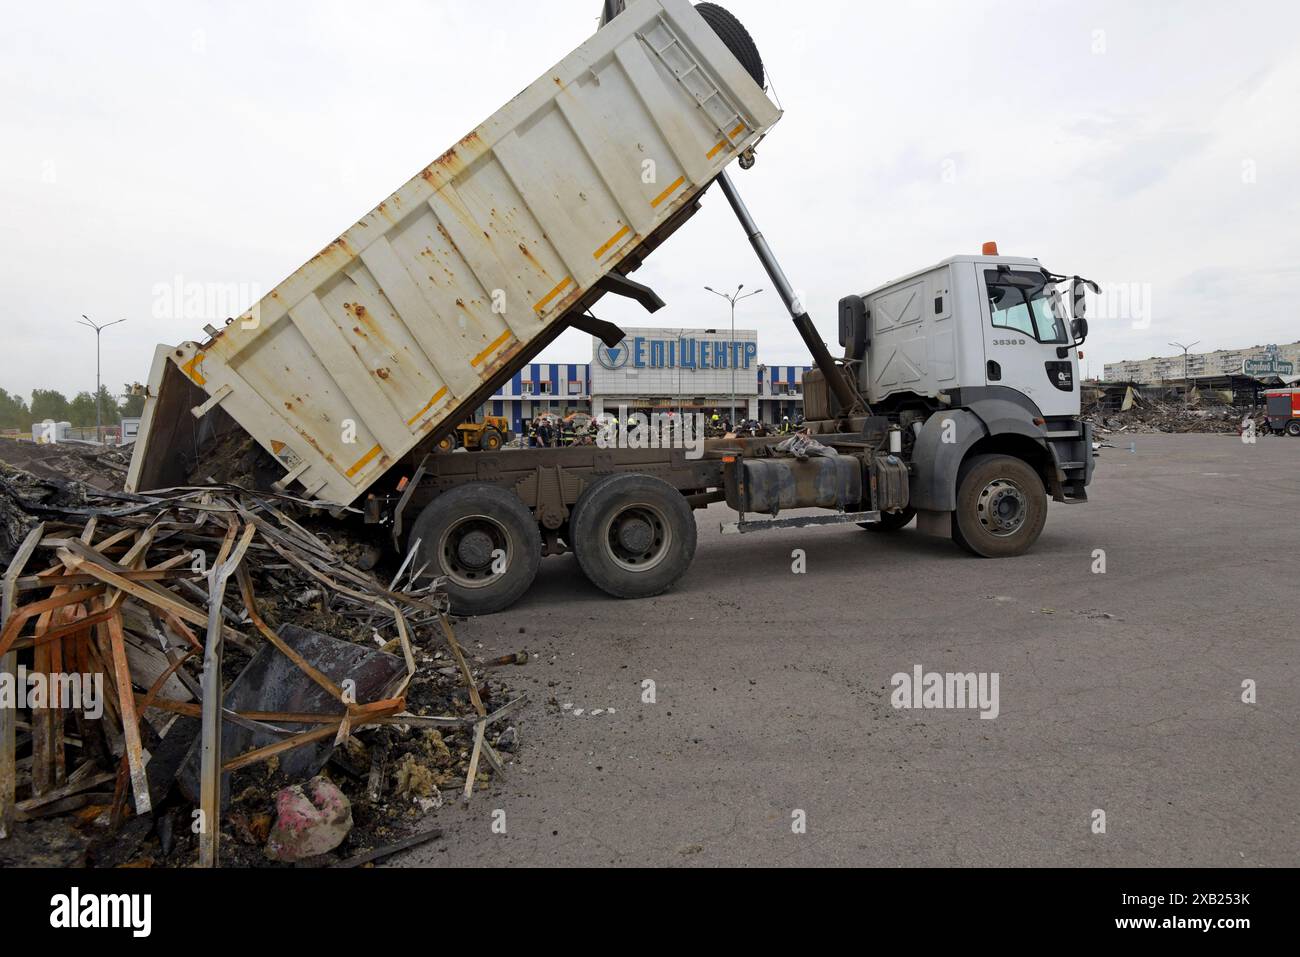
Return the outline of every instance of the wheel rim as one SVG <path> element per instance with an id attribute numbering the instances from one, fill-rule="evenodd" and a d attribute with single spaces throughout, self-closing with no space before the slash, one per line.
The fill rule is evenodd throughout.
<path id="1" fill-rule="evenodd" d="M 514 557 L 512 541 L 504 526 L 494 518 L 482 515 L 472 515 L 459 520 L 444 531 L 438 546 L 443 573 L 449 580 L 464 588 L 483 588 L 500 576 L 493 570 L 493 554 L 498 551 L 504 552 L 507 569 Z"/>
<path id="2" fill-rule="evenodd" d="M 977 500 L 977 514 L 982 527 L 995 537 L 1008 537 L 1013 535 L 1025 525 L 1029 510 L 1028 498 L 1017 484 L 1007 479 L 994 479 L 983 488 Z"/>
<path id="3" fill-rule="evenodd" d="M 646 503 L 624 505 L 611 516 L 605 524 L 601 540 L 608 556 L 618 567 L 630 572 L 645 572 L 659 565 L 667 556 L 673 541 L 671 526 L 660 507 Z"/>

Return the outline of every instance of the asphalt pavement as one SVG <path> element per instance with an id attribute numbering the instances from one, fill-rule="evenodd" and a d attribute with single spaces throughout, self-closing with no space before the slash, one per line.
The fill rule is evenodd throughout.
<path id="1" fill-rule="evenodd" d="M 1102 452 L 1088 505 L 1052 505 L 1043 535 L 1028 556 L 982 561 L 911 529 L 886 537 L 853 526 L 722 537 L 717 526 L 733 515 L 721 504 L 696 513 L 701 538 L 692 570 L 669 594 L 643 601 L 615 601 L 588 584 L 571 556 L 544 560 L 535 587 L 512 610 L 460 624 L 457 634 L 476 655 L 491 656 L 527 649 L 535 659 L 502 675 L 531 698 L 516 723 L 520 742 L 508 774 L 466 805 L 452 801 L 436 814 L 446 836 L 393 861 L 398 865 L 866 865 L 1263 866 L 1300 864 L 1300 655 L 1297 651 L 1297 516 L 1300 512 L 1300 441 L 1267 436 L 1250 445 L 1223 435 L 1120 435 Z M 971 675 L 984 683 L 985 705 L 941 694 L 943 707 L 895 707 L 919 665 L 922 674 Z"/>

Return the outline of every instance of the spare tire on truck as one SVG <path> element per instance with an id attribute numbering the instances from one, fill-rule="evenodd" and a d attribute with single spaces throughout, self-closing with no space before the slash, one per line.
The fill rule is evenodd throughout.
<path id="1" fill-rule="evenodd" d="M 724 8 L 714 3 L 705 2 L 696 4 L 695 10 L 704 19 L 760 87 L 764 87 L 764 70 L 762 60 L 755 43 L 749 33 L 736 17 Z"/>
<path id="2" fill-rule="evenodd" d="M 678 490 L 657 477 L 636 473 L 621 473 L 604 477 L 585 490 L 571 512 L 567 540 L 588 580 L 607 593 L 619 598 L 645 598 L 663 593 L 688 571 L 696 546 L 696 527 L 691 508 Z"/>
<path id="3" fill-rule="evenodd" d="M 440 494 L 424 508 L 412 527 L 409 544 L 421 543 L 413 567 L 426 566 L 426 577 L 445 577 L 452 612 L 461 615 L 489 614 L 509 607 L 532 585 L 541 560 L 541 530 L 529 509 L 511 491 L 486 483 L 470 483 Z"/>
<path id="4" fill-rule="evenodd" d="M 761 57 L 751 36 L 737 18 L 726 9 L 714 3 L 704 2 L 695 5 L 695 10 L 709 25 L 760 87 L 764 86 L 764 71 Z M 626 0 L 604 0 L 600 22 L 602 27 L 624 11 Z"/>

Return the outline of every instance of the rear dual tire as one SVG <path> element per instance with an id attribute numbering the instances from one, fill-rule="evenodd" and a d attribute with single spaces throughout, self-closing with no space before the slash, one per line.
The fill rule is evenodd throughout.
<path id="1" fill-rule="evenodd" d="M 415 568 L 426 566 L 425 578 L 444 577 L 452 611 L 459 615 L 481 615 L 501 611 L 516 602 L 532 584 L 540 565 L 542 544 L 539 528 L 530 510 L 510 490 L 483 483 L 472 483 L 438 495 L 422 512 L 412 528 L 410 543 L 420 542 Z"/>
<path id="2" fill-rule="evenodd" d="M 624 473 L 604 477 L 586 489 L 571 512 L 567 539 L 585 576 L 602 591 L 619 598 L 643 598 L 661 594 L 682 577 L 690 566 L 697 544 L 697 531 L 691 508 L 677 489 L 658 478 L 644 474 Z"/>

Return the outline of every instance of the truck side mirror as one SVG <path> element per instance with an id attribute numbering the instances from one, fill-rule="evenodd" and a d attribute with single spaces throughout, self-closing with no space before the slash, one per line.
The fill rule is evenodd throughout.
<path id="1" fill-rule="evenodd" d="M 860 295 L 851 295 L 842 298 L 839 302 L 839 342 L 846 350 L 846 357 L 853 360 L 863 359 L 869 345 L 868 314 L 865 301 Z"/>

